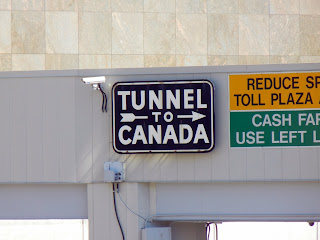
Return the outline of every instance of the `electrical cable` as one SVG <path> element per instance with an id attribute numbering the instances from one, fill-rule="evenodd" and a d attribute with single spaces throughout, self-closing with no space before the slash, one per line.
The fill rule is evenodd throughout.
<path id="1" fill-rule="evenodd" d="M 103 112 L 107 112 L 107 97 L 105 93 L 101 87 L 100 86 L 100 90 L 103 96 L 103 101 L 104 101 L 102 105 Z"/>
<path id="2" fill-rule="evenodd" d="M 114 209 L 118 223 L 119 227 L 121 231 L 122 237 L 123 240 L 125 240 L 124 234 L 119 218 L 116 205 L 115 190 L 115 183 L 111 183 L 113 184 L 113 195 Z M 118 191 L 118 182 L 117 184 L 117 193 Z"/>
<path id="3" fill-rule="evenodd" d="M 215 240 L 218 240 L 218 228 L 217 223 L 214 223 L 215 227 Z"/>
<path id="4" fill-rule="evenodd" d="M 215 238 L 213 239 L 218 240 L 218 230 L 217 223 L 213 223 L 209 222 L 204 226 L 206 226 L 207 240 L 209 240 L 210 236 L 211 228 L 211 224 L 214 224 L 215 226 Z"/>
<path id="5" fill-rule="evenodd" d="M 141 218 L 145 221 L 146 221 L 146 218 L 145 218 L 131 210 L 123 200 L 118 190 L 117 192 L 119 197 L 121 201 L 130 212 L 137 216 Z"/>
<path id="6" fill-rule="evenodd" d="M 104 93 L 102 89 L 100 90 L 102 91 L 104 98 L 104 108 L 103 106 L 104 112 L 107 112 L 107 97 L 105 93 L 105 91 Z"/>
<path id="7" fill-rule="evenodd" d="M 150 216 L 146 219 L 144 224 L 144 228 L 147 228 L 147 224 L 149 221 L 151 219 L 155 216 L 157 215 L 152 215 Z"/>
<path id="8" fill-rule="evenodd" d="M 98 87 L 103 97 L 102 104 L 102 109 L 101 107 L 102 112 L 107 112 L 107 98 L 106 94 L 103 90 L 100 83 L 99 82 Z"/>
<path id="9" fill-rule="evenodd" d="M 206 226 L 207 240 L 209 240 L 210 236 L 211 225 L 210 227 L 210 224 L 212 223 L 206 223 L 206 225 L 204 226 Z"/>
<path id="10" fill-rule="evenodd" d="M 101 91 L 101 87 L 99 85 L 99 89 L 102 94 L 103 99 L 102 100 L 102 107 L 101 108 L 102 112 L 104 112 L 104 108 L 105 96 Z"/>

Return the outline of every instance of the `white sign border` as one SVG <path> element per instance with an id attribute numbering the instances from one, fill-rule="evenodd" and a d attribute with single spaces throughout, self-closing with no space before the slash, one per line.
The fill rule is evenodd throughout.
<path id="1" fill-rule="evenodd" d="M 118 153 L 122 154 L 141 153 L 186 153 L 197 152 L 202 153 L 209 152 L 213 150 L 215 145 L 214 112 L 214 87 L 213 83 L 209 80 L 203 79 L 197 79 L 193 80 L 175 80 L 153 81 L 146 81 L 124 82 L 117 82 L 113 85 L 112 90 L 112 141 L 113 149 Z M 206 149 L 194 149 L 188 150 L 184 149 L 170 150 L 128 150 L 126 151 L 117 149 L 115 146 L 115 134 L 116 136 L 115 129 L 115 101 L 114 97 L 115 93 L 115 88 L 119 85 L 147 85 L 170 84 L 189 84 L 191 83 L 205 83 L 210 86 L 211 98 L 211 104 L 212 108 L 211 113 L 211 126 L 212 130 L 211 135 L 212 142 L 210 147 Z"/>

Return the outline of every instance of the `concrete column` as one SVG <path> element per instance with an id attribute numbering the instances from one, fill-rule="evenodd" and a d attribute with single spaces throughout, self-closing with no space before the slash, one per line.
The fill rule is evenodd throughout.
<path id="1" fill-rule="evenodd" d="M 101 183 L 97 184 L 88 184 L 88 207 L 89 229 L 89 240 L 122 240 L 121 232 L 118 225 L 114 210 L 113 200 L 112 183 Z M 145 218 L 149 215 L 150 210 L 149 197 L 149 183 L 120 183 L 119 185 L 121 198 L 131 210 Z M 144 226 L 144 220 L 129 211 L 120 199 L 118 194 L 116 194 L 116 199 L 118 214 L 126 239 L 127 240 L 141 240 L 141 230 Z"/>

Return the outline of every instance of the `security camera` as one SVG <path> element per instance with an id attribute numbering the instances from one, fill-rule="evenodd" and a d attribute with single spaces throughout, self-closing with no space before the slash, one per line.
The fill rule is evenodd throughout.
<path id="1" fill-rule="evenodd" d="M 92 85 L 93 89 L 96 90 L 100 90 L 101 93 L 103 98 L 101 110 L 103 111 L 101 112 L 107 112 L 107 97 L 106 93 L 105 93 L 100 85 L 101 83 L 105 83 L 106 79 L 106 77 L 104 76 L 97 76 L 95 77 L 86 77 L 82 78 L 82 80 L 85 84 L 89 84 Z"/>
<path id="2" fill-rule="evenodd" d="M 106 80 L 105 76 L 98 76 L 96 77 L 88 77 L 82 78 L 82 81 L 86 84 L 97 84 L 104 83 Z"/>
<path id="3" fill-rule="evenodd" d="M 100 90 L 100 84 L 105 82 L 106 80 L 105 76 L 99 76 L 95 77 L 88 77 L 82 78 L 82 81 L 86 84 L 91 84 L 94 90 Z"/>
<path id="4" fill-rule="evenodd" d="M 309 226 L 314 226 L 314 222 L 308 222 L 309 224 Z"/>

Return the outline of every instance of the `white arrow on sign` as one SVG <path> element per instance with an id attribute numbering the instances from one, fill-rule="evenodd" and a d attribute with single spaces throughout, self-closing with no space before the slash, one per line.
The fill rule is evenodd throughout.
<path id="1" fill-rule="evenodd" d="M 132 113 L 121 113 L 119 114 L 123 117 L 122 118 L 120 122 L 133 122 L 137 119 L 148 119 L 148 116 L 136 116 Z"/>
<path id="2" fill-rule="evenodd" d="M 184 118 L 192 118 L 192 122 L 196 121 L 205 117 L 207 116 L 193 111 L 192 110 L 192 115 L 178 115 L 177 117 L 181 119 Z"/>

